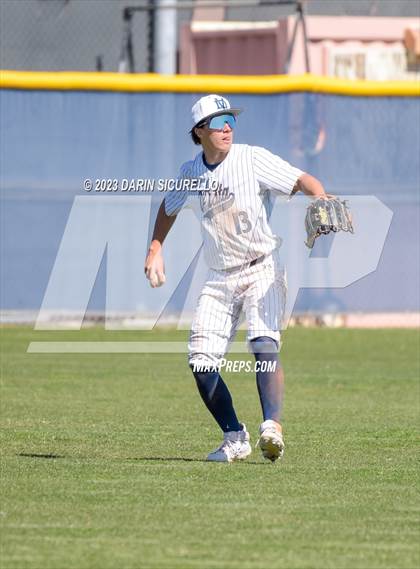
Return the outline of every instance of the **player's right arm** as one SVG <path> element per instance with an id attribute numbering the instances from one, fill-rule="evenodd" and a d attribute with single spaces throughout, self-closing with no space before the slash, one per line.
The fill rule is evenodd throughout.
<path id="1" fill-rule="evenodd" d="M 161 286 L 166 280 L 164 268 L 164 264 L 162 252 L 162 246 L 165 239 L 176 219 L 176 215 L 167 215 L 165 208 L 165 200 L 163 200 L 160 206 L 155 223 L 152 238 L 146 258 L 144 270 L 147 278 L 153 288 Z"/>
<path id="2" fill-rule="evenodd" d="M 177 215 L 185 204 L 187 196 L 187 192 L 171 192 L 166 195 L 159 208 L 153 232 L 152 238 L 146 258 L 144 270 L 146 277 L 150 282 L 151 288 L 162 286 L 166 280 L 164 266 L 164 262 L 162 252 L 162 246 L 165 239 L 175 221 Z M 185 177 L 187 163 L 181 167 L 179 178 Z"/>

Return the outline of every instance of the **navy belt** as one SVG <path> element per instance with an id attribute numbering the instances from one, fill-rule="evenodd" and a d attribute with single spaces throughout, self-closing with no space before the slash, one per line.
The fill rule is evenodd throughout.
<path id="1" fill-rule="evenodd" d="M 239 270 L 243 270 L 252 267 L 265 260 L 267 256 L 268 255 L 264 255 L 262 256 L 257 258 L 253 260 L 248 263 L 243 263 L 245 264 L 234 267 L 231 267 L 226 269 L 222 269 L 223 272 L 228 273 L 233 272 Z"/>
<path id="2" fill-rule="evenodd" d="M 261 256 L 251 261 L 248 266 L 250 267 L 254 266 L 259 263 L 263 261 L 265 259 L 266 255 Z"/>

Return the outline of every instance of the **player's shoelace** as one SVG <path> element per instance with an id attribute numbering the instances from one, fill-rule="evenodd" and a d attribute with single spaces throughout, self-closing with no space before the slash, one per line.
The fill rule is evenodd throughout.
<path id="1" fill-rule="evenodd" d="M 241 449 L 241 445 L 244 443 L 240 440 L 232 440 L 228 438 L 226 438 L 217 449 L 216 449 L 210 454 L 215 454 L 219 452 L 223 452 L 227 455 L 234 454 L 238 454 Z"/>
<path id="2" fill-rule="evenodd" d="M 237 443 L 240 441 L 233 441 L 229 439 L 227 439 L 222 442 L 222 444 L 214 451 L 215 453 L 221 451 L 225 452 L 230 450 L 235 451 L 235 447 L 237 447 Z"/>

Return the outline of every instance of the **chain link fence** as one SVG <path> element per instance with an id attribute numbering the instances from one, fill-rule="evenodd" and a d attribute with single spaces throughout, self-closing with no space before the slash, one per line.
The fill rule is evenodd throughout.
<path id="1" fill-rule="evenodd" d="M 123 21 L 123 9 L 127 6 L 140 6 L 145 4 L 145 0 L 0 0 L 0 65 L 1 69 L 58 71 L 63 70 L 97 71 L 118 71 L 124 28 Z M 308 15 L 410 16 L 419 16 L 420 3 L 414 0 L 309 0 L 304 4 Z M 148 69 L 151 17 L 145 12 L 136 12 L 133 22 L 133 52 L 136 72 L 144 72 Z M 266 7 L 226 8 L 225 19 L 250 21 L 275 19 L 295 12 L 291 5 Z M 192 10 L 179 10 L 178 15 L 178 24 L 192 20 Z"/>
<path id="2" fill-rule="evenodd" d="M 0 64 L 2 69 L 59 71 L 64 70 L 95 71 L 93 70 L 117 71 L 121 50 L 123 31 L 123 8 L 129 4 L 135 6 L 145 3 L 138 0 L 73 0 L 0 0 Z M 147 48 L 148 20 L 146 14 L 138 14 L 133 22 L 134 47 L 137 72 L 146 71 L 147 59 Z"/>

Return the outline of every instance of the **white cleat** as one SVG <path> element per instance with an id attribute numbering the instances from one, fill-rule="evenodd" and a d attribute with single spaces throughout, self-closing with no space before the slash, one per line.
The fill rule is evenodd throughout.
<path id="1" fill-rule="evenodd" d="M 265 420 L 260 427 L 260 437 L 257 443 L 261 450 L 264 458 L 265 458 L 273 462 L 283 457 L 285 447 L 283 438 L 281 425 L 273 420 Z"/>
<path id="2" fill-rule="evenodd" d="M 207 461 L 222 462 L 231 462 L 246 459 L 251 454 L 252 450 L 250 443 L 250 436 L 246 429 L 246 425 L 242 424 L 244 430 L 240 431 L 232 431 L 224 433 L 224 439 L 221 445 L 207 456 Z"/>

